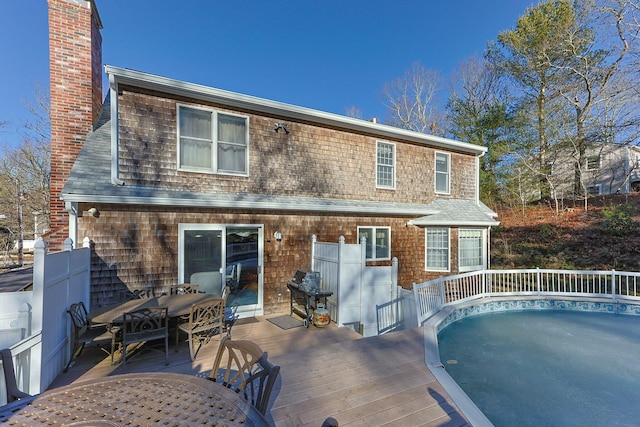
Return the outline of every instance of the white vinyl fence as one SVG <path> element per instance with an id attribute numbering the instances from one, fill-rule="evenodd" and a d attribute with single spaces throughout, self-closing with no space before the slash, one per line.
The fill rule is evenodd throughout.
<path id="1" fill-rule="evenodd" d="M 333 292 L 327 303 L 331 319 L 335 321 L 338 326 L 346 326 L 350 327 L 366 336 L 377 335 L 379 331 L 379 315 L 398 316 L 398 311 L 395 304 L 391 304 L 389 310 L 378 310 L 378 306 L 388 304 L 397 299 L 397 283 L 398 261 L 394 258 L 391 266 L 366 266 L 366 242 L 363 238 L 360 244 L 346 244 L 342 235 L 337 243 L 323 243 L 317 242 L 315 234 L 312 238 L 312 270 L 320 272 L 321 288 Z M 395 318 L 381 320 L 386 324 L 397 324 L 399 320 Z"/>
<path id="2" fill-rule="evenodd" d="M 520 295 L 524 296 L 585 297 L 595 297 L 610 300 L 640 300 L 640 273 L 631 272 L 601 271 L 549 270 L 539 268 L 520 270 L 485 270 L 445 277 L 419 284 L 413 286 L 417 319 L 418 324 L 422 325 L 424 321 L 443 307 L 456 302 L 491 296 L 507 296 Z"/>
<path id="3" fill-rule="evenodd" d="M 69 356 L 69 341 L 70 321 L 66 312 L 71 303 L 83 300 L 89 309 L 90 275 L 90 258 L 89 239 L 85 237 L 82 248 L 73 249 L 73 242 L 68 238 L 64 243 L 64 251 L 46 254 L 46 244 L 41 240 L 36 241 L 34 252 L 33 279 L 33 290 L 16 292 L 0 293 L 0 328 L 15 330 L 6 334 L 2 348 L 9 348 L 12 352 L 18 385 L 21 390 L 30 394 L 42 393 L 47 388 L 64 367 Z M 7 403 L 5 397 L 0 395 L 0 404 Z"/>

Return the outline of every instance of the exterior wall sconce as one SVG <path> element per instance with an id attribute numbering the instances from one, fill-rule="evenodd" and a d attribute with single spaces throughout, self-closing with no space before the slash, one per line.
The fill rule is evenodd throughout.
<path id="1" fill-rule="evenodd" d="M 96 218 L 99 218 L 100 216 L 100 212 L 95 207 L 91 207 L 87 212 L 92 216 Z"/>
<path id="2" fill-rule="evenodd" d="M 276 241 L 280 242 L 282 239 L 282 233 L 279 231 L 275 231 L 273 235 L 276 240 Z"/>
<path id="3" fill-rule="evenodd" d="M 274 125 L 274 129 L 277 134 L 280 129 L 284 130 L 285 134 L 289 135 L 288 125 L 284 123 L 279 122 Z"/>

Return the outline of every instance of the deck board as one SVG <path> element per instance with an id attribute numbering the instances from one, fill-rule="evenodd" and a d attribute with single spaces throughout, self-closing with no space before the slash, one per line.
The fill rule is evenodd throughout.
<path id="1" fill-rule="evenodd" d="M 325 328 L 301 327 L 284 330 L 267 321 L 265 317 L 239 320 L 230 333 L 234 339 L 249 339 L 261 346 L 273 363 L 281 366 L 281 374 L 275 386 L 269 407 L 268 418 L 275 427 L 319 426 L 325 418 L 331 416 L 337 419 L 341 426 L 359 426 L 412 425 L 461 427 L 469 425 L 449 397 L 424 364 L 424 346 L 422 329 L 418 328 L 365 339 L 349 328 L 337 328 L 333 322 Z M 163 356 L 153 352 L 142 352 L 127 363 L 127 373 L 155 371 L 164 371 L 206 376 L 210 371 L 218 344 L 217 339 L 203 347 L 195 361 L 191 362 L 186 344 L 181 342 L 178 353 L 174 352 L 173 335 L 170 339 L 170 365 L 164 366 Z M 120 365 L 112 366 L 108 357 L 98 349 L 89 348 L 81 355 L 67 373 L 60 374 L 50 388 L 58 387 L 76 381 L 93 379 L 125 372 Z"/>

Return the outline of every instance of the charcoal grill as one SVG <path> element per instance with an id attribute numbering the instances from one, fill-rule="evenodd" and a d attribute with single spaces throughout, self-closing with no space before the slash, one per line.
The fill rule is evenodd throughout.
<path id="1" fill-rule="evenodd" d="M 297 270 L 294 275 L 287 283 L 287 287 L 290 292 L 290 314 L 296 314 L 303 318 L 304 328 L 308 328 L 311 323 L 317 326 L 314 322 L 314 312 L 319 309 L 321 303 L 325 309 L 327 305 L 327 297 L 331 296 L 333 292 L 320 290 L 320 276 L 319 272 L 303 270 Z"/>

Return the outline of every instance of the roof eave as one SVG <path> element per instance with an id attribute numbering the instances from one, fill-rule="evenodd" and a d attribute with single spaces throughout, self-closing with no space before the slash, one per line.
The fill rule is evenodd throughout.
<path id="1" fill-rule="evenodd" d="M 420 227 L 438 226 L 441 227 L 487 227 L 498 226 L 500 222 L 491 220 L 489 219 L 481 221 L 460 221 L 442 220 L 420 221 L 419 219 L 409 221 L 409 225 L 414 225 Z"/>
<path id="2" fill-rule="evenodd" d="M 397 205 L 386 208 L 379 203 L 351 203 L 347 202 L 341 203 L 334 200 L 329 203 L 323 203 L 316 200 L 310 200 L 302 203 L 298 200 L 289 202 L 285 201 L 253 200 L 200 199 L 196 198 L 132 196 L 128 195 L 118 196 L 111 196 L 96 194 L 79 194 L 67 193 L 60 196 L 65 202 L 84 203 L 97 203 L 131 205 L 145 205 L 209 208 L 214 209 L 219 208 L 232 209 L 291 211 L 351 213 L 355 214 L 401 216 L 419 216 L 430 215 L 434 213 L 431 209 L 418 206 L 398 207 Z"/>
<path id="3" fill-rule="evenodd" d="M 346 130 L 371 134 L 382 138 L 397 139 L 472 154 L 477 156 L 485 154 L 488 148 L 472 144 L 398 128 L 368 121 L 292 105 L 218 89 L 206 86 L 177 80 L 138 71 L 105 65 L 105 71 L 108 75 L 113 76 L 118 84 L 127 84 L 133 86 L 211 102 L 219 103 L 241 109 L 246 109 L 271 115 L 281 116 L 297 120 L 342 128 Z"/>

